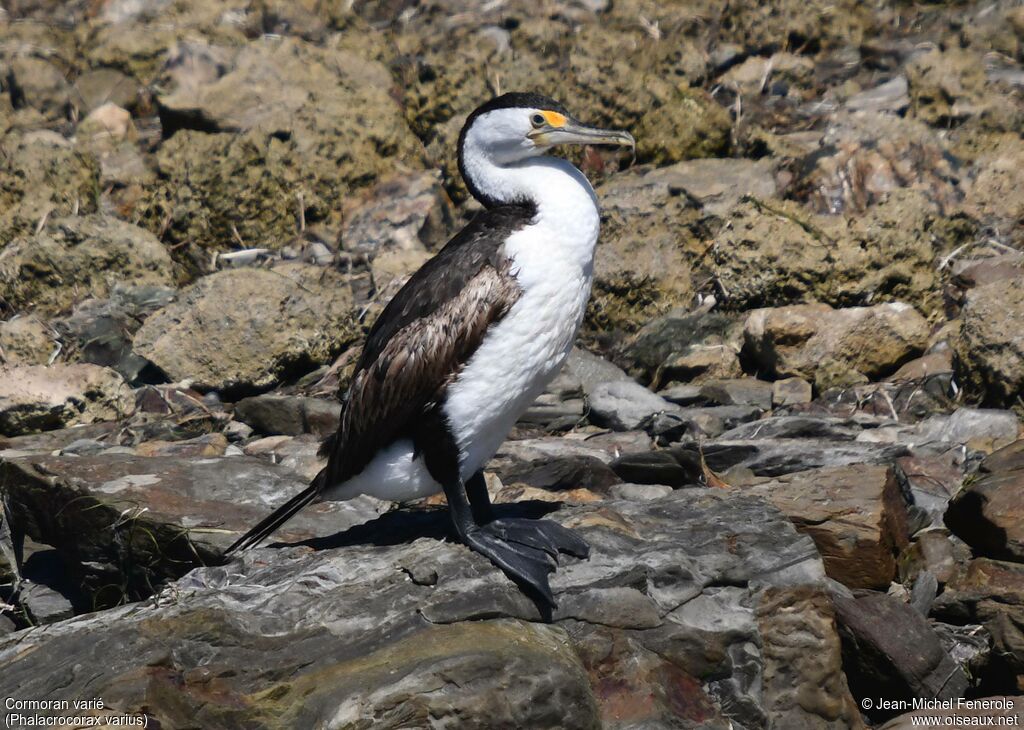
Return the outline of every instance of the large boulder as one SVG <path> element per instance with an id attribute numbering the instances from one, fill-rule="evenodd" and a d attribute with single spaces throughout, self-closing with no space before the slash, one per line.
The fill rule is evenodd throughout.
<path id="1" fill-rule="evenodd" d="M 796 305 L 774 309 L 758 309 L 748 314 L 744 330 L 745 350 L 761 371 L 773 377 L 801 377 L 813 382 L 820 392 L 834 385 L 851 385 L 885 376 L 924 350 L 928 340 L 929 330 L 926 320 L 910 306 L 902 302 L 874 306 L 835 309 L 823 304 Z"/>
<path id="2" fill-rule="evenodd" d="M 178 300 L 150 316 L 134 337 L 134 351 L 151 362 L 173 380 L 189 380 L 201 388 L 248 390 L 266 388 L 289 376 L 301 375 L 328 361 L 361 335 L 344 277 L 333 270 L 301 264 L 285 264 L 272 269 L 247 268 L 223 271 L 204 277 L 180 294 Z"/>
<path id="3" fill-rule="evenodd" d="M 279 248 L 295 237 L 304 222 L 318 222 L 336 229 L 341 220 L 341 199 L 400 168 L 421 166 L 422 149 L 404 121 L 399 107 L 388 92 L 392 82 L 385 66 L 343 50 L 320 48 L 294 39 L 268 39 L 248 44 L 214 68 L 213 77 L 181 85 L 158 100 L 165 141 L 156 154 L 162 183 L 150 189 L 142 205 L 142 218 L 152 229 L 163 229 L 165 240 L 219 248 L 239 239 L 249 246 Z"/>
<path id="4" fill-rule="evenodd" d="M 539 609 L 484 558 L 455 543 L 434 539 L 447 531 L 445 513 L 399 511 L 320 545 L 321 549 L 263 549 L 223 567 L 197 569 L 147 603 L 121 607 L 0 640 L 0 692 L 59 699 L 100 692 L 109 711 L 147 716 L 163 726 L 197 722 L 208 728 L 244 726 L 289 727 L 358 723 L 369 717 L 382 727 L 450 721 L 462 727 L 539 726 L 624 728 L 645 725 L 694 727 L 761 726 L 847 728 L 860 722 L 840 667 L 840 647 L 819 558 L 808 538 L 797 535 L 787 520 L 761 501 L 734 493 L 682 490 L 652 502 L 615 501 L 562 510 L 548 517 L 580 531 L 593 547 L 588 562 L 565 560 L 552 581 L 558 604 L 550 624 L 538 623 Z M 53 668 L 82 662 L 99 651 L 110 658 L 85 675 Z M 136 678 L 159 663 L 159 673 L 144 683 Z M 167 646 L 185 647 L 168 655 Z"/>
<path id="5" fill-rule="evenodd" d="M 113 420 L 129 415 L 134 409 L 134 400 L 130 388 L 118 374 L 110 369 L 89 364 L 57 364 L 49 367 L 42 365 L 25 365 L 0 369 L 0 435 L 15 436 L 36 431 L 57 429 L 68 425 L 92 423 L 96 421 Z"/>
<path id="6" fill-rule="evenodd" d="M 170 285 L 174 281 L 171 258 L 161 243 L 148 231 L 106 215 L 91 215 L 56 219 L 37 234 L 18 238 L 0 252 L 0 296 L 11 306 L 17 308 L 32 307 L 49 314 L 68 309 L 75 303 L 89 297 L 104 298 L 110 295 L 115 285 Z"/>
<path id="7" fill-rule="evenodd" d="M 942 216 L 938 207 L 919 190 L 896 189 L 862 213 L 846 217 L 815 215 L 791 201 L 773 203 L 747 197 L 722 216 L 726 224 L 720 229 L 711 248 L 711 271 L 718 285 L 720 301 L 725 307 L 737 309 L 818 301 L 837 306 L 861 305 L 886 300 L 905 300 L 926 312 L 940 309 L 942 302 L 940 282 L 935 263 L 940 254 L 960 243 L 973 228 L 968 221 Z"/>

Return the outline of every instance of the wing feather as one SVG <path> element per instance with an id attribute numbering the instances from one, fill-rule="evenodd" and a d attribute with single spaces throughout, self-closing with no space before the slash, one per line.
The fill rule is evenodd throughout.
<path id="1" fill-rule="evenodd" d="M 445 389 L 480 345 L 490 325 L 504 317 L 521 293 L 501 246 L 506 237 L 533 216 L 529 209 L 486 210 L 415 274 L 386 307 L 371 330 L 345 398 L 341 422 L 337 433 L 323 445 L 322 453 L 328 456 L 328 465 L 317 480 L 323 489 L 340 483 L 363 470 L 379 450 L 411 432 L 418 420 L 443 398 Z"/>

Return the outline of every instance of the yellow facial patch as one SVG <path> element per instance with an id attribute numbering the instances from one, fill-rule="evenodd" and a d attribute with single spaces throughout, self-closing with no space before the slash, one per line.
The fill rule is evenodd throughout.
<path id="1" fill-rule="evenodd" d="M 554 111 L 542 111 L 541 113 L 548 125 L 554 128 L 558 128 L 564 126 L 568 120 L 564 115 Z"/>

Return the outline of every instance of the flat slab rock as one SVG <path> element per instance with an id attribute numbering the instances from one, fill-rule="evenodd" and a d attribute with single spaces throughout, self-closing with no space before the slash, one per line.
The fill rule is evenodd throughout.
<path id="1" fill-rule="evenodd" d="M 908 543 L 906 505 L 893 470 L 885 466 L 858 464 L 797 472 L 761 482 L 745 488 L 745 492 L 763 497 L 789 516 L 800 531 L 811 536 L 820 551 L 828 576 L 851 588 L 887 589 L 896 574 L 896 556 Z"/>
<path id="2" fill-rule="evenodd" d="M 74 563 L 96 563 L 111 566 L 125 583 L 129 595 L 148 595 L 157 582 L 178 577 L 193 567 L 219 562 L 222 551 L 245 531 L 307 485 L 306 481 L 290 470 L 247 456 L 200 458 L 163 456 L 143 457 L 118 454 L 75 457 L 34 455 L 0 459 L 0 482 L 4 484 L 13 522 L 33 539 L 57 548 Z M 275 535 L 277 540 L 294 541 L 329 535 L 377 516 L 388 504 L 363 497 L 344 503 L 319 503 L 306 509 Z"/>
<path id="3" fill-rule="evenodd" d="M 540 623 L 537 608 L 485 559 L 459 545 L 434 539 L 446 529 L 444 512 L 397 510 L 320 548 L 261 549 L 223 567 L 198 568 L 150 600 L 0 638 L 0 695 L 55 699 L 100 696 L 120 713 L 146 713 L 163 727 L 542 727 L 857 727 L 860 721 L 841 671 L 839 642 L 820 560 L 810 539 L 797 533 L 785 517 L 761 501 L 737 493 L 695 489 L 644 502 L 611 502 L 564 509 L 548 517 L 579 530 L 593 546 L 590 561 L 565 560 L 552 582 L 559 605 L 551 623 Z"/>

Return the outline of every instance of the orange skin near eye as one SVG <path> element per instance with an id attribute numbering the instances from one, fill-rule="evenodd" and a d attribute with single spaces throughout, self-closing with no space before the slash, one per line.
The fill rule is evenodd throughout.
<path id="1" fill-rule="evenodd" d="M 564 126 L 566 124 L 567 120 L 565 116 L 555 111 L 542 111 L 541 113 L 550 127 L 556 128 Z"/>

